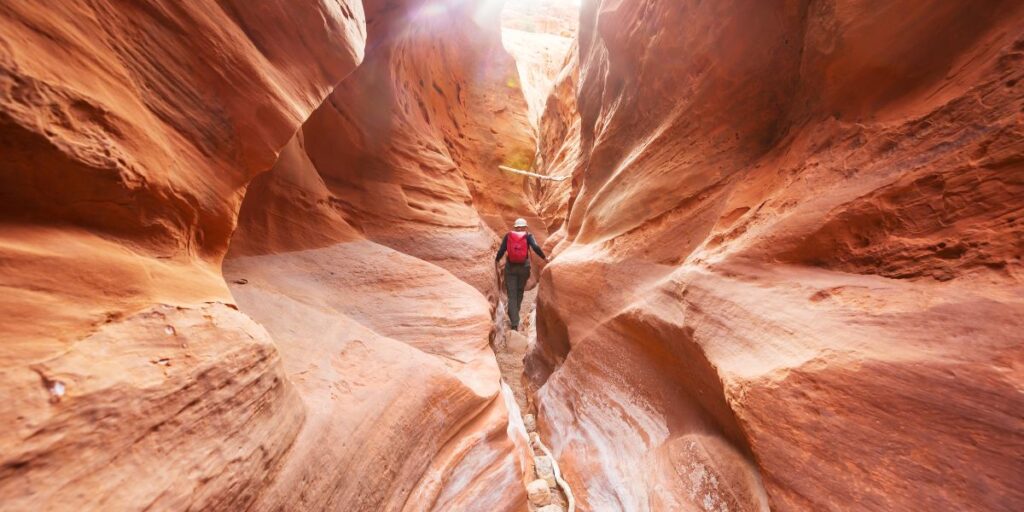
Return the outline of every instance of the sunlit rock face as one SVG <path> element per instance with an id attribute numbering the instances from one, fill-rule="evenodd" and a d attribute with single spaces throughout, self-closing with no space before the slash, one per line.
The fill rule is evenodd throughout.
<path id="1" fill-rule="evenodd" d="M 500 47 L 497 6 L 480 2 L 300 2 L 151 2 L 133 3 L 0 6 L 0 145 L 8 165 L 0 172 L 4 200 L 0 250 L 4 264 L 2 388 L 4 394 L 0 502 L 14 510 L 522 510 L 525 500 L 519 463 L 506 433 L 508 412 L 498 394 L 498 372 L 486 342 L 491 328 L 492 258 L 498 231 L 515 216 L 535 217 L 522 197 L 523 179 L 496 171 L 495 166 L 531 156 L 534 142 L 512 62 Z M 232 254 L 224 269 L 233 289 L 226 287 L 220 266 L 230 240 Z"/>
<path id="2" fill-rule="evenodd" d="M 575 34 L 578 23 L 578 11 L 573 2 L 561 0 L 515 0 L 507 3 L 502 20 L 502 37 L 504 46 L 515 59 L 536 143 L 531 170 L 544 173 L 554 178 L 568 176 L 577 168 L 575 164 L 579 151 L 579 117 L 575 101 L 575 91 L 578 72 Z M 547 232 L 556 234 L 565 220 L 572 181 L 540 182 L 535 180 L 528 184 L 527 194 Z M 552 237 L 547 245 L 552 248 L 559 240 Z"/>
<path id="3" fill-rule="evenodd" d="M 824 2 L 626 0 L 585 2 L 580 21 L 578 86 L 556 86 L 541 125 L 544 173 L 575 173 L 568 190 L 555 189 L 541 212 L 569 206 L 557 257 L 542 278 L 538 316 L 539 344 L 526 366 L 539 390 L 540 422 L 586 510 L 1016 510 L 1024 506 L 1022 449 L 1024 290 L 1022 276 L 1024 183 L 1021 80 L 1024 18 L 1019 2 L 994 2 L 981 9 L 970 1 Z M 559 83 L 571 83 L 572 61 Z"/>
<path id="4" fill-rule="evenodd" d="M 550 242 L 554 244 L 563 244 L 566 231 L 564 228 L 573 197 L 573 191 L 578 185 L 580 176 L 584 169 L 579 163 L 582 149 L 580 142 L 580 118 L 576 98 L 579 76 L 578 42 L 574 40 L 565 57 L 561 68 L 552 79 L 550 92 L 543 104 L 541 120 L 537 129 L 537 152 L 534 166 L 536 170 L 557 180 L 539 184 L 533 190 L 538 212 L 552 235 Z"/>
<path id="5" fill-rule="evenodd" d="M 234 308 L 219 271 L 246 183 L 274 163 L 277 153 L 340 79 L 354 69 L 363 56 L 365 23 L 359 2 L 265 1 L 256 10 L 249 1 L 69 2 L 5 2 L 0 8 L 0 190 L 0 339 L 0 424 L 0 504 L 9 510 L 237 510 L 246 508 L 287 451 L 303 421 L 302 402 L 289 382 L 267 331 Z"/>
<path id="6" fill-rule="evenodd" d="M 537 218 L 526 198 L 524 178 L 497 170 L 500 163 L 520 167 L 532 157 L 534 142 L 514 63 L 501 45 L 497 5 L 490 2 L 367 2 L 367 52 L 363 64 L 341 83 L 284 149 L 276 165 L 249 186 L 224 270 L 240 309 L 265 326 L 279 348 L 286 372 L 306 406 L 306 421 L 274 480 L 262 490 L 254 508 L 265 511 L 296 507 L 296 487 L 302 488 L 299 508 L 309 510 L 523 510 L 527 507 L 520 461 L 506 432 L 509 414 L 499 394 L 499 371 L 487 342 L 492 328 L 490 300 L 497 288 L 493 259 L 499 237 L 515 217 Z"/>
<path id="7" fill-rule="evenodd" d="M 572 8 L 572 4 L 563 0 L 514 0 L 506 4 L 502 18 L 502 39 L 505 47 L 515 60 L 524 96 L 528 105 L 530 123 L 536 133 L 547 101 L 551 94 L 553 83 L 562 68 L 578 24 L 578 9 Z"/>
<path id="8" fill-rule="evenodd" d="M 303 193 L 306 205 L 290 199 L 270 213 L 259 206 L 265 201 L 254 201 L 248 221 L 241 224 L 236 249 L 239 254 L 326 244 L 348 235 L 334 231 L 346 223 L 362 236 L 441 266 L 485 293 L 493 293 L 496 278 L 490 264 L 497 241 L 516 217 L 537 218 L 532 206 L 525 196 L 525 178 L 497 171 L 499 163 L 525 169 L 533 158 L 534 143 L 514 62 L 502 47 L 498 26 L 499 2 L 412 2 L 399 4 L 379 2 L 369 8 L 370 58 L 314 113 L 289 147 L 296 161 L 256 181 L 250 191 L 259 194 L 268 182 L 289 180 L 291 186 L 277 187 Z M 310 172 L 298 173 L 296 166 L 310 167 Z M 322 221 L 309 222 L 309 214 Z"/>
<path id="9" fill-rule="evenodd" d="M 576 35 L 578 26 L 580 0 L 505 0 L 501 17 L 502 25 L 505 29 L 526 32 L 548 34 L 568 38 L 572 38 Z"/>

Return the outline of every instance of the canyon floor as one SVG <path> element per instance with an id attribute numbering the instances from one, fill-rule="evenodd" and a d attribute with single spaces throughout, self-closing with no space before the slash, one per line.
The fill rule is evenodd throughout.
<path id="1" fill-rule="evenodd" d="M 528 470 L 539 480 L 543 480 L 548 490 L 547 494 L 542 491 L 531 494 L 530 511 L 541 510 L 545 512 L 555 512 L 575 509 L 575 503 L 570 507 L 571 483 L 556 480 L 555 474 L 560 474 L 557 461 L 552 455 L 537 432 L 536 408 L 531 399 L 533 392 L 528 389 L 529 383 L 524 371 L 524 361 L 532 346 L 536 345 L 535 309 L 538 290 L 534 287 L 524 294 L 518 330 L 511 330 L 505 307 L 507 296 L 500 299 L 497 305 L 495 319 L 495 333 L 491 344 L 501 373 L 503 392 L 511 395 L 517 407 L 508 407 L 517 427 L 520 423 L 527 436 L 531 466 Z"/>

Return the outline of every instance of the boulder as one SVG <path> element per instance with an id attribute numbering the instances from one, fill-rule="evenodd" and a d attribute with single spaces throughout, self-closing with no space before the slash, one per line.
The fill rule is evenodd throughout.
<path id="1" fill-rule="evenodd" d="M 539 507 L 549 504 L 552 498 L 552 494 L 547 482 L 541 479 L 537 479 L 527 484 L 526 488 L 528 497 L 531 504 Z"/>

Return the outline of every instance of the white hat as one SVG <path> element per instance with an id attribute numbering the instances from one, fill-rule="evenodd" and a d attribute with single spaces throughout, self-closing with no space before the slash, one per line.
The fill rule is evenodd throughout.
<path id="1" fill-rule="evenodd" d="M 514 225 L 515 228 L 523 227 L 527 227 L 527 223 L 525 219 L 521 218 L 519 218 L 515 220 Z"/>

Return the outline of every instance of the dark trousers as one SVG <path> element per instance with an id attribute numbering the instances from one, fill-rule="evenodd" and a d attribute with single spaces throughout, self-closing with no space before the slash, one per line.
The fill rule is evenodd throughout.
<path id="1" fill-rule="evenodd" d="M 530 276 L 530 266 L 521 264 L 506 263 L 505 268 L 505 280 L 508 298 L 507 307 L 509 319 L 513 329 L 517 328 L 519 323 L 520 309 L 523 298 L 524 291 Z"/>

